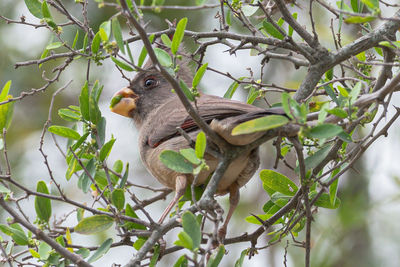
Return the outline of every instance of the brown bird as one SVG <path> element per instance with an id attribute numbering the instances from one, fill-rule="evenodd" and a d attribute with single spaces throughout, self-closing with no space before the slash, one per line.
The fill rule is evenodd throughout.
<path id="1" fill-rule="evenodd" d="M 178 173 L 166 167 L 159 158 L 161 152 L 165 150 L 172 150 L 176 151 L 190 147 L 189 142 L 177 131 L 178 126 L 183 130 L 194 140 L 200 130 L 193 120 L 186 111 L 180 100 L 164 77 L 153 67 L 151 62 L 147 62 L 143 71 L 139 71 L 131 82 L 129 87 L 124 88 L 116 93 L 113 99 L 118 98 L 119 102 L 112 105 L 111 110 L 116 113 L 133 119 L 139 131 L 139 148 L 142 161 L 150 172 L 159 182 L 175 191 L 175 196 L 163 213 L 159 221 L 161 223 L 184 193 L 187 185 L 192 182 L 194 178 L 192 174 L 186 174 Z M 285 114 L 279 109 L 271 109 L 267 110 L 237 101 L 227 99 L 212 95 L 202 94 L 196 100 L 197 112 L 210 126 L 215 131 L 228 142 L 234 145 L 245 145 L 250 143 L 262 136 L 264 132 L 235 136 L 231 134 L 232 129 L 241 122 L 270 114 Z M 217 195 L 230 194 L 230 207 L 223 226 L 219 230 L 220 236 L 225 236 L 227 225 L 239 200 L 239 188 L 246 184 L 256 171 L 259 165 L 258 147 L 248 153 L 240 156 L 231 163 L 219 183 L 217 189 Z M 197 179 L 197 185 L 205 184 L 217 166 L 219 160 L 207 153 L 204 157 L 209 168 L 200 172 Z M 192 81 L 192 76 L 190 71 L 183 63 L 177 75 L 189 85 Z"/>

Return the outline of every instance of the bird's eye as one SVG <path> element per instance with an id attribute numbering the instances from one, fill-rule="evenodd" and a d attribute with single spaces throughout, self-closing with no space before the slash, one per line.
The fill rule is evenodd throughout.
<path id="1" fill-rule="evenodd" d="M 152 77 L 145 79 L 144 84 L 145 87 L 148 88 L 154 87 L 157 83 L 156 79 Z"/>

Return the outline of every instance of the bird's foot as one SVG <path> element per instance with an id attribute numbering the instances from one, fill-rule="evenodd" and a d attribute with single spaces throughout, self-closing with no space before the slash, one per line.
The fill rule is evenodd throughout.
<path id="1" fill-rule="evenodd" d="M 223 244 L 225 240 L 227 227 L 225 226 L 227 225 L 224 225 L 218 229 L 218 240 L 219 244 Z"/>

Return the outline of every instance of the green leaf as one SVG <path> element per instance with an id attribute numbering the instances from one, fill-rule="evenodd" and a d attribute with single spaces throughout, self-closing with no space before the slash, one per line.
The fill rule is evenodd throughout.
<path id="1" fill-rule="evenodd" d="M 161 35 L 161 39 L 165 46 L 166 46 L 170 48 L 172 44 L 172 43 L 169 37 L 167 36 L 169 35 L 163 34 Z"/>
<path id="2" fill-rule="evenodd" d="M 15 223 L 13 224 L 11 224 L 9 228 L 8 228 L 11 233 L 11 236 L 14 242 L 18 245 L 25 246 L 29 244 L 29 240 L 22 228 L 19 224 Z"/>
<path id="3" fill-rule="evenodd" d="M 181 19 L 177 24 L 174 35 L 172 40 L 171 49 L 172 54 L 176 55 L 177 52 L 184 35 L 184 33 L 188 19 L 185 17 Z"/>
<path id="4" fill-rule="evenodd" d="M 178 235 L 178 240 L 174 242 L 175 245 L 183 247 L 188 249 L 191 250 L 193 249 L 193 242 L 190 236 L 185 232 L 180 232 Z"/>
<path id="5" fill-rule="evenodd" d="M 87 49 L 88 39 L 88 34 L 86 33 L 84 37 L 82 49 L 84 53 Z"/>
<path id="6" fill-rule="evenodd" d="M 242 267 L 243 265 L 244 259 L 246 255 L 247 251 L 247 249 L 246 249 L 242 251 L 239 258 L 235 263 L 235 266 L 233 267 Z"/>
<path id="7" fill-rule="evenodd" d="M 112 19 L 112 31 L 115 39 L 119 48 L 124 55 L 125 53 L 125 52 L 123 40 L 121 28 L 120 24 L 117 17 L 116 17 Z"/>
<path id="8" fill-rule="evenodd" d="M 41 10 L 44 18 L 50 20 L 52 20 L 52 17 L 46 1 L 43 1 L 41 6 Z"/>
<path id="9" fill-rule="evenodd" d="M 273 24 L 272 24 L 265 19 L 263 22 L 263 27 L 266 31 L 268 33 L 272 36 L 278 39 L 283 40 L 284 36 L 281 32 L 274 27 Z"/>
<path id="10" fill-rule="evenodd" d="M 350 16 L 345 19 L 344 22 L 348 24 L 361 24 L 375 20 L 378 17 L 372 16 L 368 16 L 364 17 L 360 16 Z"/>
<path id="11" fill-rule="evenodd" d="M 336 116 L 340 118 L 347 118 L 348 116 L 347 112 L 341 108 L 337 107 L 336 108 L 332 108 L 334 109 L 327 110 L 327 112 Z"/>
<path id="12" fill-rule="evenodd" d="M 329 194 L 325 193 L 323 193 L 316 201 L 314 204 L 316 206 L 331 209 L 335 209 L 339 207 L 341 203 L 340 199 L 338 198 L 336 198 L 336 200 L 334 204 L 331 204 Z M 309 194 L 310 199 L 313 199 L 317 194 L 317 192 L 313 192 Z"/>
<path id="13" fill-rule="evenodd" d="M 241 9 L 244 15 L 248 17 L 254 15 L 252 14 L 256 13 L 259 8 L 258 6 L 245 5 L 241 7 Z"/>
<path id="14" fill-rule="evenodd" d="M 182 156 L 186 159 L 193 164 L 197 165 L 201 163 L 201 161 L 197 156 L 195 150 L 191 148 L 186 148 L 188 149 L 182 149 L 179 151 Z"/>
<path id="15" fill-rule="evenodd" d="M 223 97 L 229 99 L 233 98 L 232 97 L 239 85 L 236 81 L 232 83 L 226 92 Z"/>
<path id="16" fill-rule="evenodd" d="M 90 250 L 86 248 L 82 248 L 78 249 L 75 253 L 81 255 L 83 259 L 84 258 L 87 258 L 90 254 Z"/>
<path id="17" fill-rule="evenodd" d="M 340 106 L 340 105 L 335 93 L 331 87 L 331 85 L 326 85 L 325 84 L 324 89 L 331 99 L 339 106 Z"/>
<path id="18" fill-rule="evenodd" d="M 362 51 L 362 52 L 356 55 L 356 58 L 361 61 L 365 62 L 366 60 L 366 55 L 365 51 Z"/>
<path id="19" fill-rule="evenodd" d="M 337 88 L 342 96 L 346 98 L 350 95 L 349 94 L 347 90 L 345 88 L 341 86 L 337 86 Z"/>
<path id="20" fill-rule="evenodd" d="M 1 105 L 0 106 L 0 130 L 2 134 L 2 129 L 8 129 L 11 123 L 13 114 L 14 107 L 14 103 L 13 102 L 9 102 L 9 103 Z M 5 101 L 12 98 L 12 95 L 9 95 L 4 98 L 5 99 L 0 100 L 0 102 L 3 101 Z"/>
<path id="21" fill-rule="evenodd" d="M 249 104 L 253 104 L 253 103 L 257 98 L 259 95 L 258 90 L 253 86 L 251 86 L 247 97 L 246 103 Z"/>
<path id="22" fill-rule="evenodd" d="M 345 142 L 349 143 L 353 142 L 352 137 L 347 133 L 343 131 L 344 132 L 339 133 L 338 135 L 339 139 L 340 139 Z"/>
<path id="23" fill-rule="evenodd" d="M 359 12 L 358 3 L 360 1 L 356 0 L 351 0 L 351 4 L 352 10 L 356 13 L 358 13 Z"/>
<path id="24" fill-rule="evenodd" d="M 290 199 L 291 197 L 292 196 L 288 196 L 279 192 L 274 192 L 271 197 L 271 201 L 277 206 L 280 208 L 286 205 Z"/>
<path id="25" fill-rule="evenodd" d="M 107 35 L 101 38 L 103 39 L 104 38 L 106 39 L 103 41 L 108 41 L 109 38 L 111 33 L 111 21 L 107 20 L 109 21 L 105 21 L 101 23 L 99 27 L 99 32 L 101 28 L 102 29 L 103 29 L 105 34 Z"/>
<path id="26" fill-rule="evenodd" d="M 327 79 L 328 81 L 329 79 L 329 81 L 333 79 L 333 68 L 329 69 L 325 74 L 325 75 Z"/>
<path id="27" fill-rule="evenodd" d="M 8 80 L 4 86 L 3 86 L 0 96 L 0 101 L 2 101 L 6 100 L 7 96 L 9 95 L 9 91 L 11 87 L 12 82 L 10 79 L 9 82 Z"/>
<path id="28" fill-rule="evenodd" d="M 86 235 L 98 233 L 106 230 L 111 227 L 114 222 L 113 218 L 106 215 L 93 215 L 95 216 L 88 217 L 83 219 L 78 223 L 74 229 L 76 233 L 84 234 Z"/>
<path id="29" fill-rule="evenodd" d="M 116 140 L 117 139 L 113 138 L 105 144 L 103 146 L 100 151 L 99 156 L 100 161 L 102 162 L 107 158 L 110 153 L 113 146 Z"/>
<path id="30" fill-rule="evenodd" d="M 119 188 L 123 188 L 125 186 L 129 173 L 129 163 L 126 164 L 125 172 L 120 182 L 119 187 Z"/>
<path id="31" fill-rule="evenodd" d="M 146 227 L 143 225 L 127 221 L 124 225 L 126 227 L 131 230 L 134 229 L 142 230 L 146 230 Z M 139 218 L 135 212 L 129 204 L 127 203 L 125 207 L 125 214 L 130 217 L 134 218 L 139 219 Z"/>
<path id="32" fill-rule="evenodd" d="M 212 255 L 211 257 L 207 263 L 207 267 L 217 267 L 221 261 L 225 253 L 225 249 L 223 244 L 220 244 L 220 245 L 216 254 L 214 257 Z"/>
<path id="33" fill-rule="evenodd" d="M 99 31 L 98 32 L 102 41 L 105 42 L 107 42 L 108 41 L 108 37 L 106 32 L 103 28 L 99 28 Z"/>
<path id="34" fill-rule="evenodd" d="M 186 257 L 184 256 L 186 255 L 182 255 L 182 256 L 178 258 L 178 259 L 173 266 L 174 267 L 188 267 L 188 261 Z"/>
<path id="35" fill-rule="evenodd" d="M 316 126 L 312 128 L 306 132 L 306 136 L 313 138 L 320 138 L 318 139 L 325 138 L 330 138 L 334 136 L 336 136 L 340 133 L 344 131 L 343 130 L 341 126 L 334 124 L 330 124 L 326 123 L 328 124 L 321 124 Z"/>
<path id="36" fill-rule="evenodd" d="M 120 173 L 118 174 L 122 173 L 123 167 L 123 162 L 121 160 L 117 160 L 114 164 L 113 166 L 113 170 L 117 173 Z"/>
<path id="37" fill-rule="evenodd" d="M 188 211 L 182 215 L 182 225 L 185 233 L 187 233 L 190 237 L 192 241 L 193 246 L 193 250 L 199 248 L 201 241 L 201 231 L 200 226 L 194 214 Z"/>
<path id="38" fill-rule="evenodd" d="M 373 11 L 377 10 L 378 8 L 379 10 L 379 0 L 361 0 L 361 2 L 362 2 L 369 8 Z"/>
<path id="39" fill-rule="evenodd" d="M 288 31 L 288 36 L 292 37 L 293 33 L 293 29 L 289 24 Z M 296 20 L 297 20 L 298 14 L 299 13 L 295 12 L 292 14 L 292 17 Z"/>
<path id="40" fill-rule="evenodd" d="M 131 62 L 134 66 L 134 59 L 131 52 L 131 49 L 130 49 L 128 41 L 126 41 L 125 44 L 126 49 L 130 60 L 130 64 Z"/>
<path id="41" fill-rule="evenodd" d="M 358 83 L 354 86 L 349 94 L 350 98 L 350 103 L 353 104 L 357 99 L 361 91 L 362 87 L 362 86 L 361 82 L 356 82 Z"/>
<path id="42" fill-rule="evenodd" d="M 172 66 L 172 61 L 171 57 L 167 52 L 162 49 L 158 48 L 154 48 L 154 51 L 160 64 L 165 67 L 169 67 Z"/>
<path id="43" fill-rule="evenodd" d="M 29 251 L 34 258 L 38 258 L 39 260 L 40 256 L 39 253 L 32 249 L 29 249 Z"/>
<path id="44" fill-rule="evenodd" d="M 271 170 L 262 170 L 260 173 L 260 178 L 265 185 L 273 190 L 289 196 L 293 196 L 297 192 L 298 188 L 296 184 L 287 177 L 282 174 L 279 173 Z"/>
<path id="45" fill-rule="evenodd" d="M 28 9 L 32 15 L 40 19 L 44 18 L 43 17 L 41 6 L 42 6 L 41 2 L 38 0 L 24 0 L 25 3 Z"/>
<path id="46" fill-rule="evenodd" d="M 58 115 L 63 119 L 67 121 L 70 121 L 75 122 L 80 120 L 80 115 L 75 111 L 69 110 L 71 109 L 63 108 L 58 110 Z"/>
<path id="47" fill-rule="evenodd" d="M 155 267 L 159 257 L 160 253 L 160 247 L 159 245 L 155 245 L 154 248 L 153 256 L 151 257 L 149 267 Z"/>
<path id="48" fill-rule="evenodd" d="M 89 94 L 88 83 L 87 80 L 82 88 L 81 93 L 79 97 L 80 110 L 82 115 L 83 119 L 88 121 L 90 120 L 89 105 Z"/>
<path id="49" fill-rule="evenodd" d="M 99 51 L 101 40 L 100 32 L 97 32 L 92 41 L 91 48 L 93 54 L 97 54 L 98 50 Z"/>
<path id="50" fill-rule="evenodd" d="M 148 53 L 146 48 L 147 47 L 143 46 L 140 54 L 138 60 L 138 67 L 142 67 L 143 64 L 146 57 Z"/>
<path id="51" fill-rule="evenodd" d="M 52 210 L 51 204 L 51 200 L 47 198 L 38 196 L 35 196 L 35 210 L 38 217 L 40 219 L 46 222 L 48 222 L 51 216 Z M 45 182 L 40 180 L 37 184 L 36 192 L 37 190 L 37 192 L 49 195 L 49 191 Z"/>
<path id="52" fill-rule="evenodd" d="M 279 115 L 269 115 L 267 116 L 251 120 L 240 124 L 235 127 L 232 131 L 232 135 L 236 135 L 247 134 L 261 131 L 265 131 L 279 127 L 284 125 L 288 123 L 289 119 L 287 117 Z"/>
<path id="53" fill-rule="evenodd" d="M 141 248 L 148 238 L 146 237 L 138 237 L 138 238 L 133 245 L 133 247 L 137 250 L 139 250 Z"/>
<path id="54" fill-rule="evenodd" d="M 100 258 L 107 253 L 111 246 L 113 242 L 113 240 L 114 239 L 110 238 L 108 239 L 102 243 L 102 244 L 88 260 L 88 263 L 90 263 L 94 262 Z"/>
<path id="55" fill-rule="evenodd" d="M 52 250 L 52 247 L 46 243 L 44 242 L 40 242 L 38 249 L 38 254 L 40 255 L 40 259 L 43 260 L 47 260 L 49 257 Z"/>
<path id="56" fill-rule="evenodd" d="M 329 191 L 330 203 L 333 207 L 336 203 L 337 195 L 338 183 L 339 179 L 335 179 L 331 185 L 330 184 Z M 337 169 L 335 169 L 332 173 L 331 178 L 335 176 L 340 170 L 339 168 Z"/>
<path id="57" fill-rule="evenodd" d="M 100 95 L 103 88 L 103 86 L 100 87 L 98 83 L 98 80 L 96 80 L 91 91 L 89 98 L 89 108 L 90 120 L 93 124 L 97 125 L 101 119 L 101 113 L 98 104 L 98 99 Z"/>
<path id="58" fill-rule="evenodd" d="M 190 101 L 194 101 L 195 99 L 195 98 L 191 90 L 190 89 L 183 80 L 180 79 L 180 86 L 182 90 L 185 95 Z"/>
<path id="59" fill-rule="evenodd" d="M 196 140 L 195 148 L 196 156 L 201 159 L 205 156 L 204 155 L 206 148 L 207 141 L 206 140 L 206 136 L 203 131 L 202 131 L 198 133 Z"/>
<path id="60" fill-rule="evenodd" d="M 67 127 L 61 126 L 53 125 L 48 128 L 49 133 L 50 132 L 56 134 L 60 136 L 76 140 L 79 140 L 81 136 L 80 135 L 79 133 L 74 130 Z"/>
<path id="61" fill-rule="evenodd" d="M 124 62 L 112 56 L 111 57 L 112 61 L 119 67 L 124 70 L 129 71 L 134 71 L 134 70 L 131 66 Z"/>
<path id="62" fill-rule="evenodd" d="M 112 191 L 111 200 L 112 204 L 120 211 L 124 208 L 125 202 L 125 198 L 123 189 L 117 188 L 118 189 L 114 189 L 113 193 Z"/>
<path id="63" fill-rule="evenodd" d="M 193 79 L 192 83 L 192 87 L 194 88 L 198 87 L 197 86 L 200 82 L 208 66 L 208 63 L 206 63 L 202 65 L 197 71 Z"/>
<path id="64" fill-rule="evenodd" d="M 93 178 L 95 174 L 96 170 L 95 161 L 94 157 L 87 162 L 85 167 L 86 169 L 79 178 L 78 183 L 78 188 L 83 189 L 81 190 L 85 193 L 87 193 L 89 189 L 91 184 L 92 184 L 92 180 L 90 179 L 89 175 Z"/>
<path id="65" fill-rule="evenodd" d="M 48 44 L 45 49 L 50 50 L 56 49 L 64 45 L 62 44 L 64 43 L 58 42 L 54 42 L 49 44 Z"/>
<path id="66" fill-rule="evenodd" d="M 326 145 L 312 155 L 306 158 L 305 161 L 306 171 L 307 171 L 316 167 L 328 154 L 331 148 L 331 146 L 330 145 Z M 299 167 L 297 166 L 295 169 L 296 172 L 298 172 Z"/>
<path id="67" fill-rule="evenodd" d="M 9 103 L 1 105 L 0 106 L 0 132 L 1 130 L 1 133 L 3 128 L 8 129 L 11 123 L 13 114 L 14 106 L 14 102 L 9 102 Z M 12 82 L 10 79 L 3 87 L 0 96 L 0 102 L 2 102 L 12 98 L 12 95 L 9 95 L 9 92 Z"/>
<path id="68" fill-rule="evenodd" d="M 160 153 L 160 159 L 163 164 L 170 169 L 180 173 L 192 173 L 193 171 L 193 165 L 188 161 L 179 153 L 175 151 L 169 150 L 165 150 Z"/>

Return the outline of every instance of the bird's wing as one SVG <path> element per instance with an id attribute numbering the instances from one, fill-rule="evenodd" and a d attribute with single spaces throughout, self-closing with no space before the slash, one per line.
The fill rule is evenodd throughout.
<path id="1" fill-rule="evenodd" d="M 152 115 L 153 120 L 150 123 L 150 127 L 145 127 L 150 130 L 146 134 L 148 138 L 146 143 L 151 147 L 155 147 L 164 141 L 179 134 L 177 128 L 179 127 L 185 131 L 190 132 L 198 129 L 197 125 L 186 111 L 178 98 L 176 97 L 167 102 L 156 110 Z M 222 121 L 229 119 L 230 123 L 237 124 L 255 118 L 275 113 L 264 109 L 241 102 L 210 95 L 202 95 L 196 102 L 194 106 L 200 116 L 208 123 L 214 120 Z M 277 110 L 276 113 L 281 114 Z"/>

